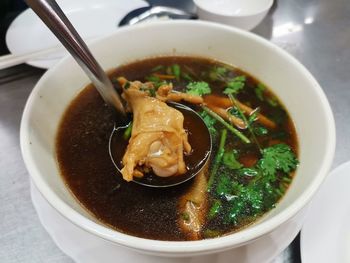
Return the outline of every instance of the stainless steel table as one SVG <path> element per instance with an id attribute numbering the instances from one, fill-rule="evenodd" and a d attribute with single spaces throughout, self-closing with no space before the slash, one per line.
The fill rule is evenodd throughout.
<path id="1" fill-rule="evenodd" d="M 264 21 L 253 31 L 270 40 L 289 52 L 302 62 L 316 77 L 325 91 L 328 97 L 334 112 L 337 128 L 337 148 L 333 168 L 350 158 L 350 141 L 348 137 L 350 133 L 350 22 L 350 0 L 285 0 L 275 2 L 274 7 Z M 19 145 L 19 128 L 21 115 L 25 102 L 35 83 L 45 71 L 24 65 L 0 71 L 0 262 L 73 262 L 59 250 L 40 224 L 31 202 L 29 192 L 29 177 L 22 160 Z M 299 245 L 299 237 L 277 258 L 275 262 L 300 262 Z M 165 2 L 188 9 L 193 9 L 192 1 L 162 1 L 152 2 Z"/>

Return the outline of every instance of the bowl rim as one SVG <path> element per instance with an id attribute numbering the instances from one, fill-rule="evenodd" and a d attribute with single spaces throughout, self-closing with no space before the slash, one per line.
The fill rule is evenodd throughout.
<path id="1" fill-rule="evenodd" d="M 20 145 L 23 159 L 27 169 L 33 181 L 46 200 L 63 216 L 77 226 L 94 235 L 116 244 L 149 254 L 161 254 L 166 255 L 177 254 L 183 256 L 191 254 L 207 254 L 225 250 L 243 245 L 261 236 L 270 232 L 294 216 L 308 203 L 327 175 L 333 160 L 335 149 L 335 124 L 333 114 L 328 101 L 322 89 L 316 80 L 306 68 L 291 55 L 279 47 L 265 39 L 252 33 L 232 27 L 211 22 L 199 21 L 178 20 L 176 21 L 165 21 L 142 24 L 121 28 L 112 35 L 95 41 L 90 45 L 93 46 L 113 36 L 124 32 L 141 30 L 144 28 L 152 27 L 156 28 L 173 26 L 185 28 L 189 26 L 202 27 L 224 30 L 228 33 L 233 33 L 244 36 L 252 40 L 272 49 L 285 59 L 287 59 L 305 75 L 313 85 L 310 85 L 323 107 L 325 116 L 329 123 L 326 134 L 329 138 L 325 138 L 326 150 L 315 178 L 299 197 L 285 209 L 268 220 L 252 226 L 235 233 L 212 239 L 207 239 L 195 241 L 164 241 L 147 239 L 129 235 L 112 229 L 104 225 L 94 222 L 76 211 L 62 200 L 46 183 L 42 178 L 38 166 L 34 161 L 31 155 L 29 148 L 30 120 L 33 104 L 40 91 L 42 85 L 54 75 L 57 68 L 61 67 L 72 59 L 69 55 L 63 59 L 55 66 L 47 71 L 39 80 L 32 91 L 26 103 L 21 120 L 20 131 Z"/>
<path id="2" fill-rule="evenodd" d="M 218 16 L 228 18 L 245 18 L 262 14 L 268 11 L 272 6 L 274 2 L 274 0 L 268 0 L 267 4 L 262 7 L 264 8 L 262 8 L 257 11 L 250 11 L 249 13 L 237 14 L 232 15 L 219 12 L 211 10 L 208 6 L 204 5 L 203 4 L 200 0 L 193 0 L 194 4 L 195 2 L 196 7 L 204 11 L 209 14 L 214 16 Z"/>

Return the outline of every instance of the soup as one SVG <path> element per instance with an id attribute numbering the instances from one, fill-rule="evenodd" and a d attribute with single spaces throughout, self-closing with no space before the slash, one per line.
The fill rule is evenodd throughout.
<path id="1" fill-rule="evenodd" d="M 203 171 L 193 179 L 183 184 L 169 188 L 159 189 L 145 187 L 124 180 L 111 161 L 108 150 L 109 137 L 114 126 L 114 116 L 112 111 L 103 101 L 93 86 L 86 86 L 71 103 L 64 114 L 57 133 L 56 152 L 61 173 L 69 189 L 80 203 L 101 222 L 118 231 L 143 238 L 162 240 L 194 240 L 217 237 L 237 231 L 253 223 L 276 206 L 289 187 L 298 164 L 297 155 L 297 140 L 293 123 L 288 113 L 276 96 L 262 83 L 247 73 L 228 65 L 209 59 L 193 57 L 160 57 L 142 60 L 119 67 L 111 72 L 110 76 L 117 89 L 121 88 L 117 80 L 120 76 L 132 81 L 151 82 L 155 90 L 163 84 L 171 84 L 174 90 L 203 98 L 203 103 L 199 104 L 185 103 L 201 115 L 211 134 L 213 146 L 211 156 Z M 201 130 L 189 130 L 191 140 L 201 140 Z M 126 145 L 129 139 L 126 133 L 120 144 Z"/>

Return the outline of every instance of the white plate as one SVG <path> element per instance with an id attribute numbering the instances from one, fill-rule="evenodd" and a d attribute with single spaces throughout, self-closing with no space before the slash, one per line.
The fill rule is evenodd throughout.
<path id="1" fill-rule="evenodd" d="M 303 263 L 325 263 L 334 262 L 341 263 L 350 262 L 350 162 L 347 162 L 335 169 L 328 177 L 311 203 L 306 215 L 306 219 L 301 232 L 301 255 Z"/>
<path id="2" fill-rule="evenodd" d="M 107 35 L 117 30 L 120 20 L 129 12 L 134 9 L 141 7 L 148 6 L 147 2 L 140 0 L 129 0 L 125 1 L 121 0 L 56 0 L 79 33 L 87 41 Z M 36 15 L 31 9 L 27 9 L 16 18 L 11 24 L 6 34 L 6 44 L 11 53 L 15 55 L 19 55 L 54 47 L 61 45 L 56 38 Z M 28 61 L 30 65 L 42 68 L 49 68 L 58 62 L 67 52 L 62 51 L 42 57 L 39 59 Z"/>
<path id="3" fill-rule="evenodd" d="M 249 244 L 241 247 L 217 254 L 188 258 L 168 258 L 151 256 L 137 253 L 133 251 L 104 240 L 89 233 L 76 226 L 58 213 L 44 198 L 31 182 L 31 193 L 32 201 L 42 224 L 59 248 L 76 262 L 81 263 L 97 263 L 101 262 L 106 263 L 122 262 L 143 263 L 226 263 L 230 262 L 245 263 L 258 263 L 270 262 L 288 246 L 296 236 L 300 229 L 300 219 L 295 218 L 262 238 L 260 238 Z M 304 216 L 301 213 L 297 216 Z"/>

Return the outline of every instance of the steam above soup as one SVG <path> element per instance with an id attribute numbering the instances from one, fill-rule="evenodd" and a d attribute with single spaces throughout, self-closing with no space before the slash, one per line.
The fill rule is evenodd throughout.
<path id="1" fill-rule="evenodd" d="M 119 231 L 144 238 L 164 240 L 195 240 L 215 237 L 234 232 L 252 223 L 274 207 L 287 190 L 293 178 L 293 174 L 298 164 L 297 155 L 297 142 L 294 126 L 286 110 L 275 95 L 264 85 L 248 74 L 233 67 L 211 60 L 193 57 L 161 57 L 142 60 L 117 68 L 110 76 L 117 89 L 131 85 L 130 93 L 124 94 L 134 113 L 134 125 L 125 131 L 124 138 L 120 143 L 126 150 L 123 161 L 126 168 L 122 176 L 116 170 L 110 159 L 108 152 L 108 140 L 114 124 L 112 111 L 106 106 L 93 87 L 88 86 L 73 100 L 63 116 L 57 136 L 56 151 L 61 173 L 69 188 L 83 206 L 104 223 Z M 168 127 L 155 115 L 146 116 L 144 112 L 152 112 L 149 100 L 156 99 L 157 103 L 170 100 L 179 101 L 191 107 L 201 115 L 210 131 L 213 143 L 212 155 L 202 172 L 193 179 L 181 185 L 165 189 L 152 189 L 128 182 L 132 177 L 143 174 L 148 167 L 163 176 L 181 173 L 185 163 L 179 154 L 190 153 L 191 140 L 201 140 L 201 129 L 192 126 L 187 138 L 185 117 L 182 126 L 175 122 Z M 142 133 L 143 126 L 157 121 L 162 124 L 155 140 L 149 140 L 150 134 Z M 157 153 L 165 144 L 171 151 L 156 161 L 151 153 Z M 158 135 L 171 127 L 175 137 L 166 137 L 167 141 L 162 141 Z M 142 169 L 139 160 L 143 158 L 148 165 Z M 173 114 L 178 121 L 178 113 L 168 112 L 167 117 Z M 147 103 L 139 103 L 146 98 Z M 166 165 L 159 164 L 165 160 Z"/>

